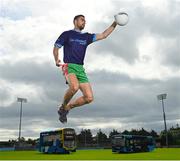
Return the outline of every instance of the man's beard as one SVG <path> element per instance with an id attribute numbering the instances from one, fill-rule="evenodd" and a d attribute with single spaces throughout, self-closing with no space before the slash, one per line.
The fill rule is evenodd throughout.
<path id="1" fill-rule="evenodd" d="M 85 25 L 82 25 L 78 27 L 80 28 L 78 29 L 83 30 L 85 26 Z"/>

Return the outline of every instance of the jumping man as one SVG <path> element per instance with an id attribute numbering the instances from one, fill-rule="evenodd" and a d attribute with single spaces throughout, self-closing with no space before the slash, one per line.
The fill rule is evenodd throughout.
<path id="1" fill-rule="evenodd" d="M 92 89 L 86 74 L 83 66 L 84 62 L 84 58 L 86 53 L 86 49 L 88 45 L 96 41 L 104 39 L 108 37 L 116 27 L 117 23 L 114 21 L 111 26 L 110 26 L 103 32 L 98 34 L 82 33 L 82 31 L 84 28 L 86 23 L 85 16 L 83 15 L 78 15 L 76 16 L 75 16 L 73 21 L 74 25 L 74 29 L 73 30 L 69 30 L 64 32 L 59 36 L 54 45 L 53 53 L 55 61 L 56 66 L 59 67 L 62 65 L 61 61 L 59 58 L 59 50 L 63 45 L 64 56 L 63 60 L 65 64 L 63 64 L 62 69 L 69 87 L 64 96 L 64 98 L 62 104 L 58 106 L 58 108 L 59 120 L 63 123 L 67 122 L 67 118 L 66 116 L 71 109 L 77 107 L 87 104 L 91 103 L 93 100 L 93 94 Z M 78 98 L 74 101 L 71 101 L 71 99 L 79 89 L 81 90 L 82 94 L 82 96 Z"/>

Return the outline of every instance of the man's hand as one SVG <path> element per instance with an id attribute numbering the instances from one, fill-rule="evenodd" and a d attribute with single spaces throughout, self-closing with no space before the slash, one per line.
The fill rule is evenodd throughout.
<path id="1" fill-rule="evenodd" d="M 55 62 L 57 67 L 60 67 L 61 63 L 61 61 L 59 59 Z"/>

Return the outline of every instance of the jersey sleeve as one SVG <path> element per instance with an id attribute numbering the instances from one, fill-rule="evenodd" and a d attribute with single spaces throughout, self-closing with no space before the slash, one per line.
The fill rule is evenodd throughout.
<path id="1" fill-rule="evenodd" d="M 96 41 L 96 34 L 93 34 L 87 33 L 87 43 L 88 45 Z"/>
<path id="2" fill-rule="evenodd" d="M 67 33 L 65 32 L 63 32 L 58 38 L 55 42 L 54 45 L 54 47 L 58 48 L 62 48 L 60 47 L 64 46 L 64 44 L 67 38 Z"/>

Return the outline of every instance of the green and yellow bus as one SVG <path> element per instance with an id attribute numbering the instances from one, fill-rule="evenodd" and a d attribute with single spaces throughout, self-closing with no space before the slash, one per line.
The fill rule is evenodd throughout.
<path id="1" fill-rule="evenodd" d="M 39 151 L 45 153 L 58 153 L 67 154 L 71 152 L 75 152 L 76 150 L 76 134 L 74 129 L 70 128 L 65 128 L 61 129 L 52 131 L 48 131 L 42 132 L 40 133 L 39 144 Z"/>

